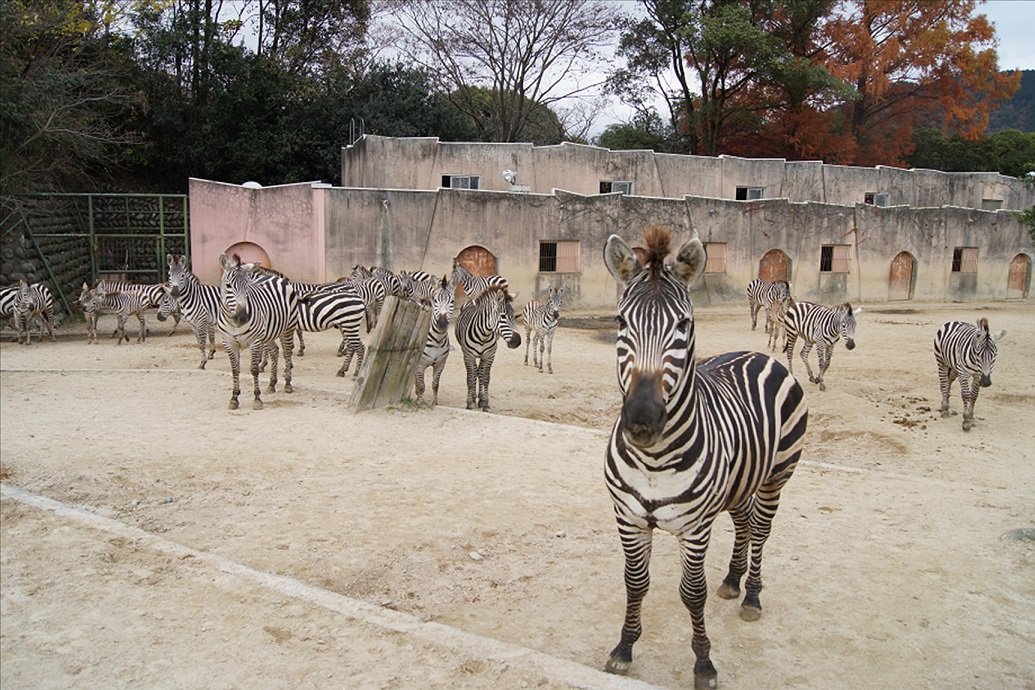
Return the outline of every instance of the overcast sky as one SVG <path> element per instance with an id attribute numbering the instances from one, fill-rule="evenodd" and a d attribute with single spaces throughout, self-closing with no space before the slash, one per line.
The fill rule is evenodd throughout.
<path id="1" fill-rule="evenodd" d="M 985 4 L 978 6 L 977 13 L 984 14 L 994 23 L 999 41 L 998 51 L 1000 70 L 1023 69 L 1035 69 L 1035 2 L 1028 0 L 991 0 Z"/>

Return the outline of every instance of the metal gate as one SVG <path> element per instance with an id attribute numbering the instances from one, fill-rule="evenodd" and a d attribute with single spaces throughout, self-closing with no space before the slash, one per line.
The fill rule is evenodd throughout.
<path id="1" fill-rule="evenodd" d="M 66 310 L 70 312 L 69 295 L 82 282 L 94 282 L 101 277 L 117 278 L 139 283 L 155 283 L 165 280 L 166 253 L 189 255 L 189 237 L 188 196 L 179 194 L 21 194 L 14 197 L 14 205 L 4 224 L 3 235 L 18 231 L 32 244 Z"/>

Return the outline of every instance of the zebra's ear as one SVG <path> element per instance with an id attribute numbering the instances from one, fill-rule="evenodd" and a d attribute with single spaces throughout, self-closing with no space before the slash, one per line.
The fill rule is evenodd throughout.
<path id="1" fill-rule="evenodd" d="M 677 253 L 675 262 L 672 267 L 673 273 L 683 281 L 689 288 L 704 271 L 707 260 L 707 255 L 702 243 L 697 237 L 693 237 L 681 246 Z"/>
<path id="2" fill-rule="evenodd" d="M 857 315 L 864 310 L 862 306 L 860 306 L 853 311 L 853 315 Z"/>
<path id="3" fill-rule="evenodd" d="M 989 338 L 990 337 L 993 342 L 997 342 L 1004 338 L 1007 332 L 1005 329 L 1003 329 L 994 334 L 990 334 Z"/>
<path id="4" fill-rule="evenodd" d="M 230 261 L 225 253 L 220 255 L 219 260 L 221 268 L 226 269 L 230 266 Z"/>
<path id="5" fill-rule="evenodd" d="M 168 266 L 172 267 L 176 261 L 174 257 L 171 253 L 167 253 L 167 262 Z"/>
<path id="6" fill-rule="evenodd" d="M 605 264 L 612 276 L 618 281 L 627 282 L 643 271 L 643 266 L 633 249 L 618 235 L 612 234 L 607 240 L 603 251 Z"/>

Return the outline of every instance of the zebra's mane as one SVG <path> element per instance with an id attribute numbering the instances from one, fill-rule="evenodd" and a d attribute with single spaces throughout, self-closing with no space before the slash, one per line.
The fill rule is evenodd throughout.
<path id="1" fill-rule="evenodd" d="M 657 280 L 665 266 L 665 260 L 670 251 L 672 238 L 671 233 L 666 227 L 654 226 L 647 229 L 644 234 L 644 238 L 646 245 L 646 257 L 640 259 L 648 271 L 650 280 Z"/>

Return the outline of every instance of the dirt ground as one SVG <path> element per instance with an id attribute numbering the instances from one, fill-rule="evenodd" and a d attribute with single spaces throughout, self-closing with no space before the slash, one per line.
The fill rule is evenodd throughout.
<path id="1" fill-rule="evenodd" d="M 519 688 L 692 686 L 691 624 L 678 596 L 679 559 L 674 538 L 658 533 L 641 637 L 628 680 L 598 673 L 618 636 L 623 614 L 622 558 L 601 468 L 606 439 L 618 405 L 612 332 L 561 327 L 555 340 L 553 376 L 522 366 L 524 350 L 501 350 L 492 372 L 492 414 L 466 411 L 462 357 L 452 352 L 438 409 L 406 404 L 356 415 L 345 409 L 354 381 L 336 377 L 335 334 L 309 335 L 306 357 L 296 361 L 294 394 L 264 393 L 265 409 L 229 411 L 229 360 L 220 350 L 204 372 L 185 323 L 173 337 L 153 318 L 147 343 L 88 345 L 82 325 L 66 324 L 55 343 L 0 343 L 0 539 L 0 682 L 5 690 L 24 688 Z M 811 412 L 804 459 L 786 489 L 766 552 L 762 620 L 743 623 L 736 603 L 709 596 L 706 619 L 722 688 L 1035 688 L 1035 368 L 1035 305 L 1012 303 L 865 306 L 854 351 L 836 348 L 824 393 L 805 383 Z M 973 431 L 962 432 L 958 388 L 953 388 L 952 418 L 942 419 L 931 341 L 940 323 L 981 317 L 1006 330 L 992 387 L 981 392 Z M 762 330 L 751 332 L 746 305 L 697 310 L 698 355 L 767 346 Z M 720 517 L 708 556 L 709 589 L 714 593 L 729 557 L 732 523 Z"/>

